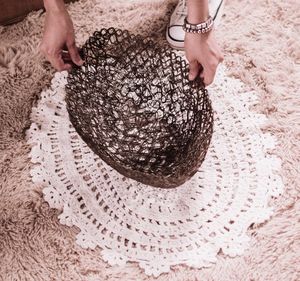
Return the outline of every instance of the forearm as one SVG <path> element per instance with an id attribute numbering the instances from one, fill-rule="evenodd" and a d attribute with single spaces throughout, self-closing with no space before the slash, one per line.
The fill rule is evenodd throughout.
<path id="1" fill-rule="evenodd" d="M 65 5 L 63 0 L 44 0 L 44 6 L 47 12 L 55 12 L 64 11 L 66 10 Z"/>
<path id="2" fill-rule="evenodd" d="M 187 19 L 189 23 L 195 24 L 206 21 L 207 20 L 209 15 L 208 0 L 187 0 L 187 4 L 188 14 Z"/>

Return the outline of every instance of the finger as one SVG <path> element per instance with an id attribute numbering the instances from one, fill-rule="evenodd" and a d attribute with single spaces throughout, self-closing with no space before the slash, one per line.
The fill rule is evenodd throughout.
<path id="1" fill-rule="evenodd" d="M 72 43 L 68 43 L 67 41 L 67 45 L 70 56 L 72 60 L 76 65 L 80 66 L 84 63 L 79 54 L 78 49 L 76 46 L 74 41 L 70 42 Z"/>
<path id="2" fill-rule="evenodd" d="M 71 69 L 71 65 L 67 63 L 64 63 L 63 59 L 62 58 L 62 51 L 54 51 L 47 48 L 42 44 L 39 49 L 40 49 L 41 53 L 43 53 L 47 61 L 49 61 L 52 66 L 58 71 L 69 70 Z"/>
<path id="3" fill-rule="evenodd" d="M 189 64 L 189 80 L 191 80 L 191 81 L 195 79 L 199 72 L 200 66 L 198 62 L 196 61 L 191 61 Z"/>
<path id="4" fill-rule="evenodd" d="M 68 51 L 64 51 L 63 49 L 62 54 L 62 59 L 64 62 L 65 63 L 70 64 L 70 65 L 74 64 Z"/>
<path id="5" fill-rule="evenodd" d="M 220 52 L 219 51 L 218 58 L 219 63 L 222 63 L 224 59 L 224 55 Z"/>
<path id="6" fill-rule="evenodd" d="M 206 67 L 205 69 L 205 66 L 202 72 L 201 71 L 200 77 L 202 78 L 205 85 L 206 86 L 210 85 L 213 81 L 215 76 L 216 69 L 212 68 L 208 68 Z"/>
<path id="7" fill-rule="evenodd" d="M 61 54 L 59 54 L 55 56 L 52 56 L 49 60 L 51 64 L 55 69 L 59 71 L 70 70 L 72 66 L 70 65 L 72 64 L 66 63 L 64 62 L 61 56 Z"/>

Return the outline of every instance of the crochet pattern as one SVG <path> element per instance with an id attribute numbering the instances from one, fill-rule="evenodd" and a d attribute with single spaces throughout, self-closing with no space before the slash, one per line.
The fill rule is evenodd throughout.
<path id="1" fill-rule="evenodd" d="M 132 35 L 128 32 L 109 28 L 94 33 L 82 48 L 85 63 L 83 67 L 73 69 L 67 80 L 66 91 L 66 102 L 71 122 L 81 137 L 97 155 L 107 163 L 124 175 L 149 185 L 166 188 L 180 186 L 195 173 L 204 159 L 210 142 L 213 129 L 213 113 L 207 92 L 199 79 L 190 83 L 188 79 L 188 66 L 185 60 L 176 54 L 168 47 L 159 46 L 149 39 L 136 35 Z"/>
<path id="2" fill-rule="evenodd" d="M 171 266 L 181 264 L 198 268 L 211 265 L 215 262 L 219 250 L 232 257 L 242 254 L 248 246 L 249 238 L 246 234 L 247 228 L 253 223 L 261 223 L 270 218 L 273 209 L 267 205 L 270 196 L 278 196 L 283 190 L 282 180 L 278 174 L 281 163 L 271 152 L 276 148 L 276 139 L 268 133 L 262 133 L 260 128 L 267 120 L 264 115 L 251 112 L 248 107 L 258 102 L 255 92 L 244 91 L 242 83 L 237 80 L 227 77 L 224 67 L 220 66 L 213 86 L 209 88 L 215 116 L 214 132 L 205 160 L 195 175 L 181 186 L 169 189 L 147 186 L 124 176 L 108 165 L 95 154 L 80 137 L 70 122 L 64 99 L 67 73 L 56 73 L 51 89 L 44 91 L 36 108 L 33 108 L 31 118 L 33 123 L 27 133 L 27 138 L 32 147 L 30 154 L 31 161 L 36 164 L 31 171 L 33 181 L 43 188 L 44 195 L 51 208 L 56 208 L 62 211 L 59 217 L 60 222 L 69 226 L 77 226 L 80 230 L 76 242 L 84 248 L 100 247 L 103 259 L 112 265 L 125 266 L 127 261 L 136 262 L 147 274 L 156 276 L 169 271 Z"/>

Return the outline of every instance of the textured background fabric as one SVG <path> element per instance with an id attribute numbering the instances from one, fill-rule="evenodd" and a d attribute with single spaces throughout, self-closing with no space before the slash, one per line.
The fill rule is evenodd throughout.
<path id="1" fill-rule="evenodd" d="M 249 88 L 257 91 L 260 95 L 261 103 L 252 109 L 267 115 L 271 123 L 265 130 L 276 135 L 281 144 L 275 153 L 282 159 L 282 175 L 286 190 L 281 197 L 272 201 L 275 211 L 274 217 L 266 223 L 252 226 L 247 233 L 252 236 L 251 247 L 243 256 L 232 259 L 224 257 L 221 252 L 217 264 L 210 268 L 199 270 L 188 269 L 184 266 L 176 266 L 171 273 L 160 275 L 159 280 L 299 280 L 300 227 L 299 223 L 300 215 L 299 189 L 300 177 L 299 161 L 300 157 L 300 103 L 299 90 L 300 86 L 299 71 L 300 54 L 299 37 L 299 2 L 295 0 L 262 1 L 258 4 L 252 1 L 241 1 L 233 0 L 227 2 L 222 23 L 217 32 L 218 39 L 224 50 L 226 66 L 231 70 L 231 75 L 241 79 Z M 0 191 L 0 280 L 119 280 L 155 280 L 146 276 L 134 263 L 130 263 L 122 270 L 117 266 L 112 267 L 102 261 L 98 250 L 85 250 L 76 245 L 74 239 L 78 229 L 60 225 L 57 218 L 60 212 L 49 208 L 42 198 L 41 188 L 33 185 L 29 173 L 31 166 L 28 157 L 30 149 L 24 138 L 26 129 L 30 126 L 29 114 L 40 94 L 41 90 L 48 86 L 55 71 L 37 54 L 37 47 L 42 35 L 44 16 L 39 12 L 34 12 L 19 24 L 7 27 L 0 27 Z M 151 0 L 130 1 L 104 0 L 74 2 L 68 7 L 74 21 L 78 43 L 82 44 L 94 30 L 111 26 L 128 29 L 133 32 L 151 35 L 158 40 L 165 40 L 164 35 L 169 15 L 177 1 Z"/>
<path id="2" fill-rule="evenodd" d="M 23 19 L 29 12 L 33 10 L 37 10 L 43 8 L 43 0 L 29 0 L 25 1 L 13 0 L 8 1 L 6 0 L 0 0 L 0 24 L 2 25 L 11 24 L 19 21 Z M 64 1 L 67 2 L 71 2 L 68 0 Z"/>

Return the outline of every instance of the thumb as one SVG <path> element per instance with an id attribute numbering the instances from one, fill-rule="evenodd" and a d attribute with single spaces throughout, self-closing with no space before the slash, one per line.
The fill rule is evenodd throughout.
<path id="1" fill-rule="evenodd" d="M 78 49 L 75 44 L 75 42 L 74 42 L 70 44 L 67 44 L 68 49 L 71 59 L 76 65 L 81 66 L 83 64 L 83 60 L 81 58 L 79 54 Z"/>
<path id="2" fill-rule="evenodd" d="M 199 63 L 195 60 L 193 61 L 191 61 L 189 65 L 189 80 L 194 80 L 198 74 L 199 72 L 200 67 Z"/>
<path id="3" fill-rule="evenodd" d="M 213 81 L 215 73 L 214 71 L 206 68 L 204 68 L 200 75 L 200 78 L 202 78 L 205 85 L 206 86 L 210 85 Z"/>

